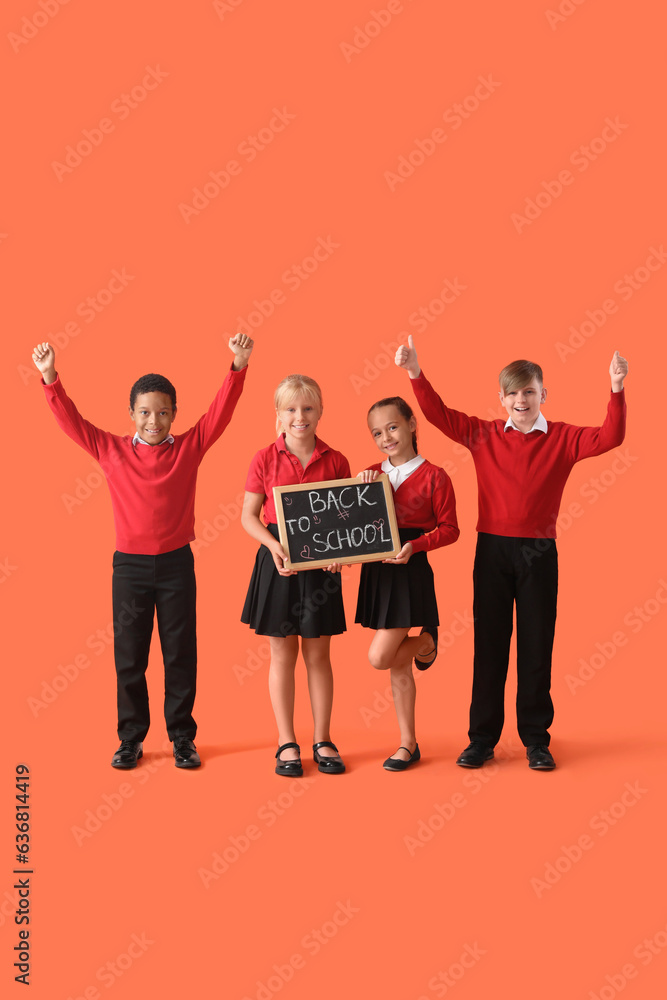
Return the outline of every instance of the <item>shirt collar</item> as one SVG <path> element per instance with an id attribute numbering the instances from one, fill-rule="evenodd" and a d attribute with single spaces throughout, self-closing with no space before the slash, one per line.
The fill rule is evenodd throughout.
<path id="1" fill-rule="evenodd" d="M 544 415 L 540 412 L 531 430 L 524 433 L 531 433 L 534 431 L 540 431 L 546 434 L 548 430 L 548 425 Z M 513 422 L 511 417 L 509 417 L 504 426 L 504 430 L 514 429 L 522 433 L 518 427 Z"/>
<path id="2" fill-rule="evenodd" d="M 389 458 L 385 459 L 381 464 L 382 471 L 387 474 L 394 489 L 396 489 L 419 467 L 425 462 L 424 456 L 418 455 L 409 461 L 398 466 L 393 466 Z"/>
<path id="3" fill-rule="evenodd" d="M 142 444 L 148 447 L 156 447 L 153 445 L 151 445 L 140 437 L 138 432 L 136 432 L 132 440 L 132 445 Z M 173 444 L 175 439 L 170 433 L 164 440 L 160 442 L 158 446 L 168 443 Z"/>
<path id="4" fill-rule="evenodd" d="M 326 452 L 330 450 L 329 446 L 315 435 L 315 447 L 310 460 L 311 461 L 320 457 Z M 291 454 L 286 446 L 285 437 L 285 433 L 283 432 L 276 441 L 275 446 L 279 453 Z"/>

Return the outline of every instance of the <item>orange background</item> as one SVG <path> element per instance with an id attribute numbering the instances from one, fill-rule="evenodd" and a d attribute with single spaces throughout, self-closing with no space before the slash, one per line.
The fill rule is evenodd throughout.
<path id="1" fill-rule="evenodd" d="M 655 997 L 667 961 L 664 902 L 656 888 L 660 865 L 658 753 L 663 749 L 665 560 L 661 549 L 664 339 L 657 319 L 665 272 L 640 271 L 631 296 L 618 287 L 665 240 L 662 24 L 652 3 L 560 3 L 569 13 L 550 25 L 546 0 L 495 4 L 392 3 L 389 24 L 355 35 L 387 2 L 190 4 L 68 3 L 32 29 L 39 0 L 7 0 L 2 13 L 6 107 L 2 253 L 6 292 L 5 449 L 7 455 L 2 582 L 11 724 L 3 764 L 1 900 L 2 978 L 13 988 L 13 789 L 15 763 L 32 768 L 32 996 L 54 1000 L 87 996 L 243 998 L 434 997 L 585 997 Z M 508 717 L 497 767 L 466 773 L 452 762 L 465 743 L 472 657 L 471 609 L 477 490 L 472 463 L 421 419 L 420 450 L 437 464 L 451 463 L 462 535 L 456 546 L 434 553 L 443 651 L 432 671 L 418 677 L 418 733 L 424 761 L 400 778 L 379 766 L 397 744 L 395 718 L 385 694 L 390 679 L 365 661 L 370 634 L 353 625 L 358 568 L 344 572 L 349 632 L 332 643 L 337 692 L 332 731 L 349 768 L 336 782 L 307 766 L 308 781 L 289 783 L 273 775 L 274 724 L 266 687 L 267 644 L 237 621 L 256 546 L 240 527 L 237 505 L 250 457 L 273 438 L 272 392 L 279 378 L 296 369 L 320 379 L 326 399 L 320 435 L 348 456 L 354 471 L 379 458 L 364 425 L 367 406 L 388 393 L 411 395 L 406 376 L 386 361 L 413 331 L 424 369 L 450 405 L 485 416 L 497 409 L 496 374 L 507 361 L 527 355 L 545 368 L 546 417 L 598 425 L 605 414 L 613 349 L 629 357 L 629 431 L 621 451 L 576 466 L 563 498 L 582 512 L 560 531 L 561 586 L 554 666 L 554 774 L 529 772 L 514 726 L 512 667 L 507 692 Z M 154 720 L 138 770 L 115 772 L 115 683 L 111 646 L 93 643 L 111 622 L 110 575 L 114 539 L 109 496 L 91 459 L 58 431 L 29 360 L 33 343 L 61 336 L 56 366 L 83 415 L 109 430 L 128 433 L 127 393 L 136 376 L 157 369 L 176 382 L 182 431 L 203 413 L 230 363 L 226 337 L 276 288 L 284 298 L 256 329 L 251 371 L 231 425 L 201 466 L 197 503 L 200 672 L 196 714 L 204 766 L 196 773 L 176 772 L 165 752 L 160 657 L 155 646 L 149 670 Z M 232 159 L 241 169 L 189 222 L 180 208 Z M 393 191 L 386 176 L 438 127 L 446 138 Z M 53 165 L 106 117 L 114 127 L 60 180 Z M 566 169 L 573 179 L 519 232 L 511 218 Z M 76 308 L 123 269 L 133 279 L 88 323 Z M 419 335 L 409 316 L 438 297 L 446 280 L 466 288 Z M 609 298 L 618 308 L 563 361 L 557 348 Z M 251 161 L 238 146 L 270 124 L 277 107 L 294 116 Z M 310 255 L 320 238 L 337 246 L 296 289 L 283 276 Z M 299 665 L 297 731 L 307 762 L 311 735 L 304 669 Z M 474 93 L 482 76 L 495 87 L 455 128 L 454 106 Z M 582 170 L 580 148 L 600 136 L 609 117 L 619 132 Z M 149 66 L 167 76 L 125 112 L 122 95 L 141 85 Z M 42 708 L 34 705 L 79 656 L 89 660 Z M 200 871 L 225 851 L 230 865 L 205 887 Z M 100 812 L 99 829 L 81 839 L 86 818 Z M 597 654 L 584 685 L 567 684 Z"/>

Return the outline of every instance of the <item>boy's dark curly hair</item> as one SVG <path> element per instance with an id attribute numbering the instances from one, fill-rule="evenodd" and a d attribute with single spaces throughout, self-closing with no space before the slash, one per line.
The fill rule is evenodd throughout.
<path id="1" fill-rule="evenodd" d="M 134 411 L 134 408 L 137 396 L 151 392 L 160 392 L 170 397 L 173 409 L 176 409 L 176 391 L 172 383 L 166 378 L 158 374 L 151 373 L 143 376 L 135 382 L 130 391 L 130 409 Z"/>

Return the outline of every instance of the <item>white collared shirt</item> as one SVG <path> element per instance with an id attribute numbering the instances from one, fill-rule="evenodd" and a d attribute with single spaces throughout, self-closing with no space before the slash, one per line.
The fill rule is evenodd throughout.
<path id="1" fill-rule="evenodd" d="M 535 422 L 529 431 L 523 432 L 514 423 L 511 417 L 508 418 L 504 427 L 504 431 L 511 429 L 517 430 L 521 433 L 530 433 L 534 431 L 540 431 L 546 434 L 548 430 L 548 425 L 544 415 L 540 412 Z"/>
<path id="2" fill-rule="evenodd" d="M 394 491 L 396 491 L 399 487 L 426 459 L 418 454 L 416 457 L 401 465 L 397 466 L 393 466 L 388 458 L 382 462 L 381 467 L 383 472 L 387 474 Z"/>
<path id="3" fill-rule="evenodd" d="M 138 432 L 136 432 L 132 440 L 133 445 L 140 443 L 149 447 L 154 447 L 154 445 L 151 445 L 140 437 Z M 173 444 L 175 439 L 170 433 L 163 441 L 159 442 L 158 446 L 166 443 Z"/>

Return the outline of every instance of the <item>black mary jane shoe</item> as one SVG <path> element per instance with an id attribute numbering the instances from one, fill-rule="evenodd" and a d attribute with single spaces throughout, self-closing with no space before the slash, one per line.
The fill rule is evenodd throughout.
<path id="1" fill-rule="evenodd" d="M 300 757 L 300 747 L 297 743 L 291 742 L 280 745 L 275 755 L 278 760 L 275 769 L 275 774 L 297 777 L 303 775 L 303 769 Z M 299 758 L 288 760 L 280 760 L 280 753 L 287 748 L 295 748 L 299 753 Z"/>
<path id="2" fill-rule="evenodd" d="M 406 761 L 398 758 L 388 757 L 383 763 L 383 768 L 392 771 L 403 771 L 419 760 L 421 755 L 418 744 L 417 743 L 414 751 Z M 397 749 L 405 749 L 407 753 L 411 753 L 407 747 L 400 747 Z"/>
<path id="3" fill-rule="evenodd" d="M 313 761 L 318 764 L 318 770 L 323 773 L 338 774 L 345 772 L 345 766 L 339 754 L 336 746 L 331 741 L 321 741 L 313 745 Z M 319 747 L 328 747 L 336 751 L 336 756 L 324 756 L 318 753 Z"/>
<path id="4" fill-rule="evenodd" d="M 414 660 L 415 666 L 421 671 L 428 669 L 436 659 L 438 650 L 438 631 L 437 627 L 423 627 L 419 635 L 428 634 L 432 637 L 434 644 L 434 649 L 431 655 L 431 659 L 427 661 L 419 659 L 415 656 Z"/>

